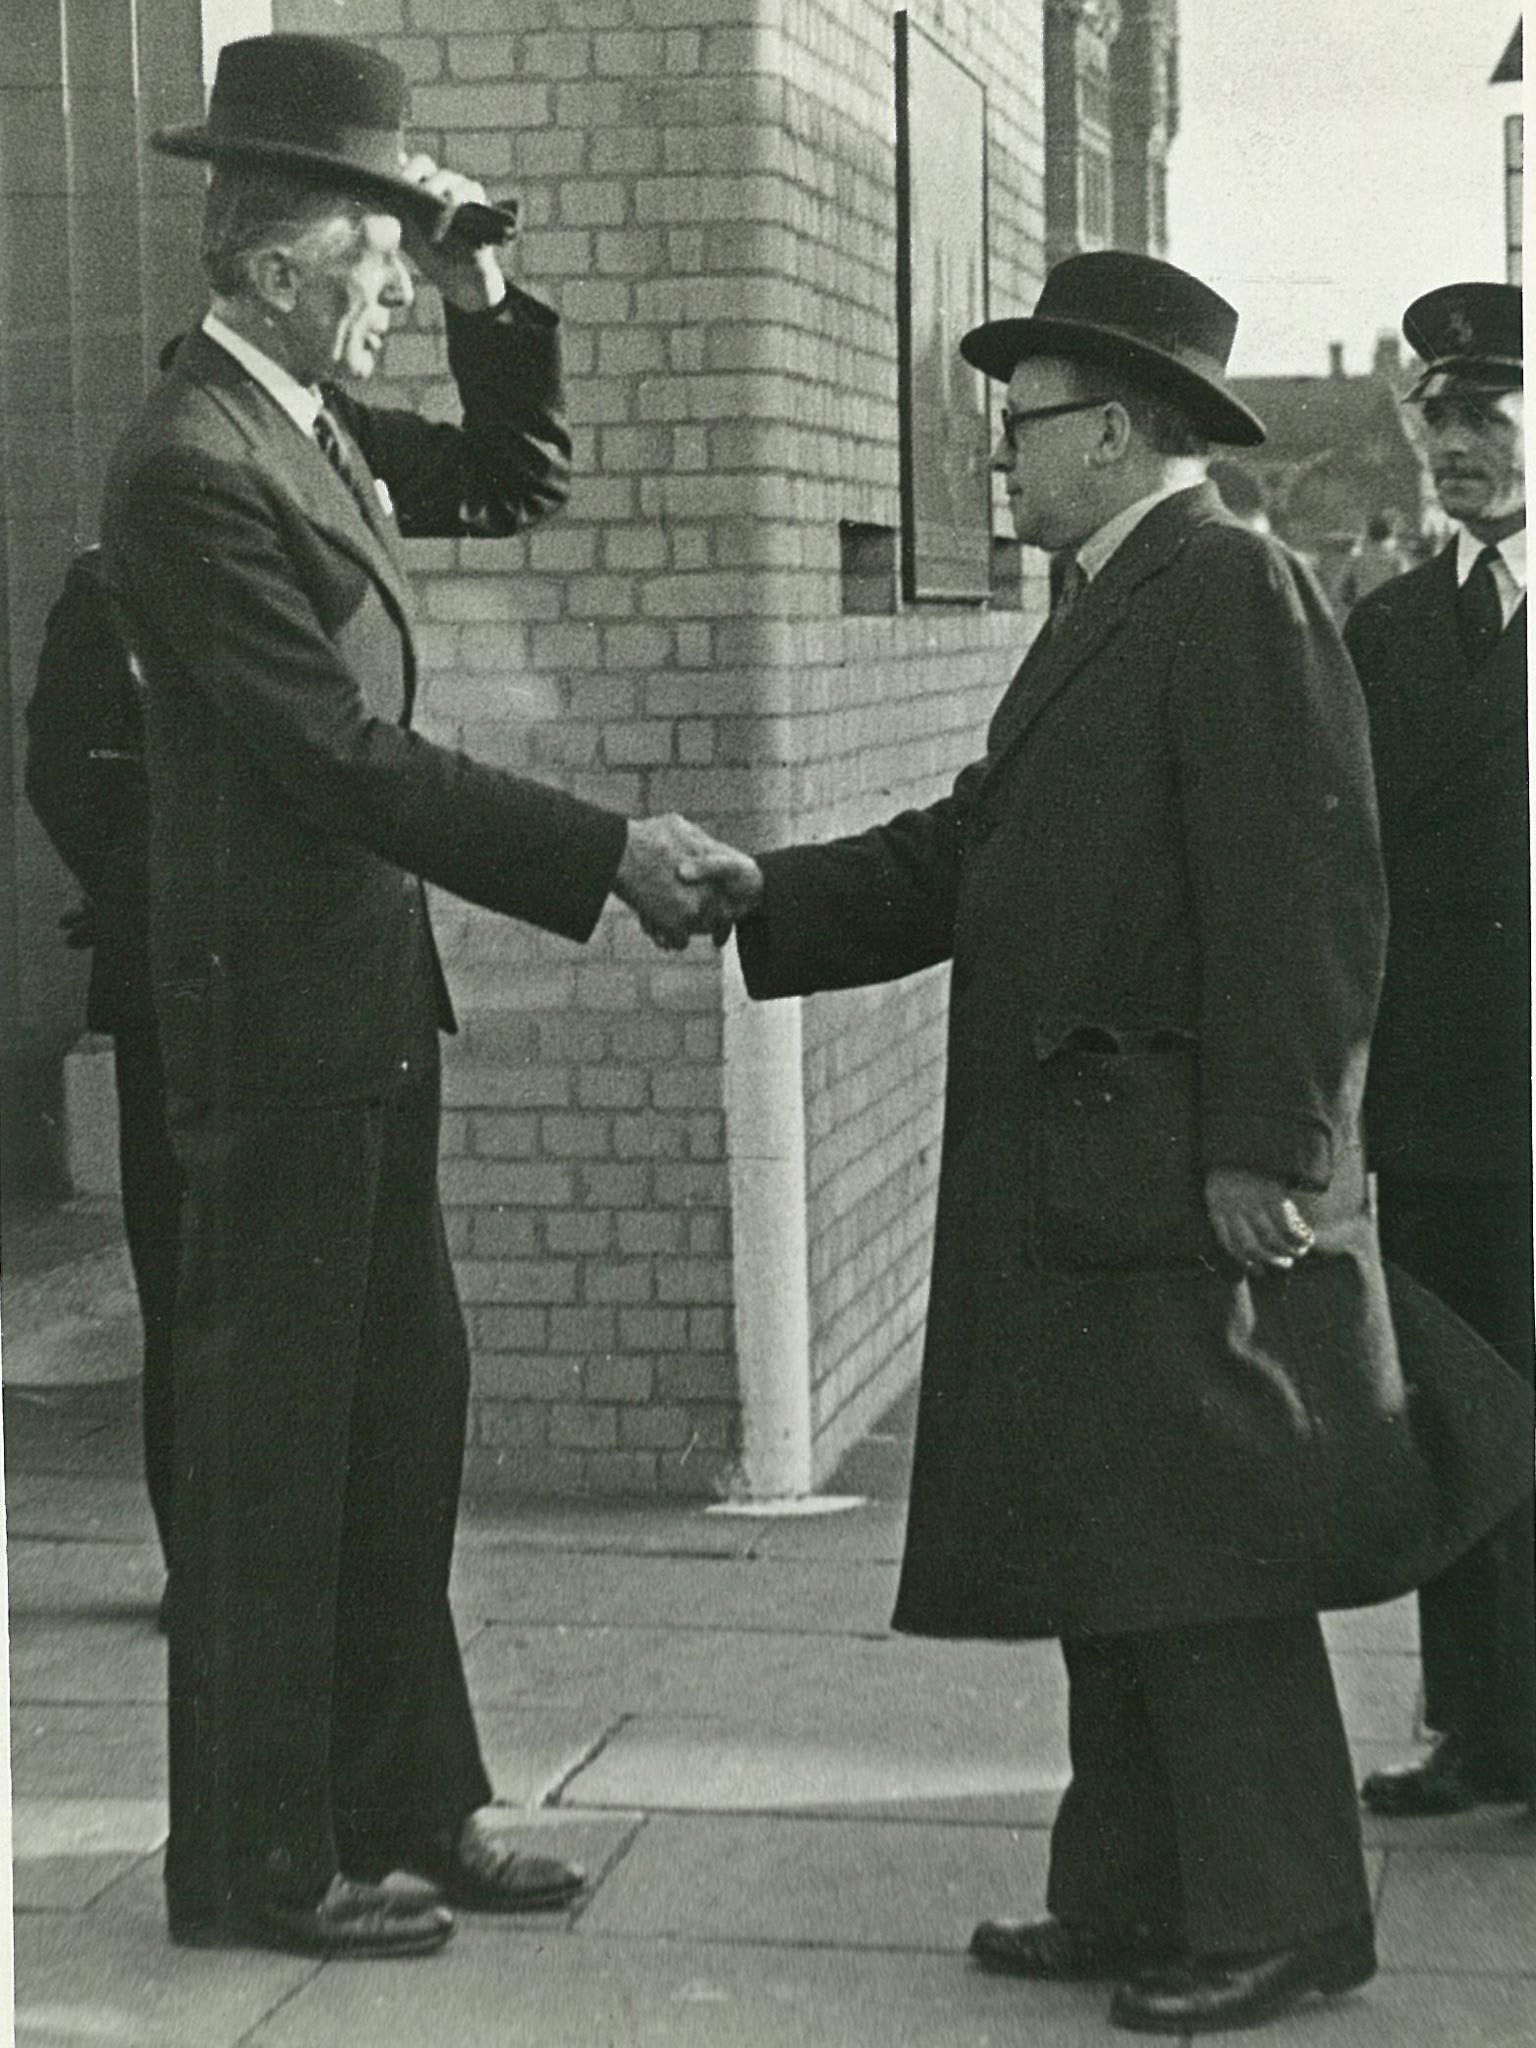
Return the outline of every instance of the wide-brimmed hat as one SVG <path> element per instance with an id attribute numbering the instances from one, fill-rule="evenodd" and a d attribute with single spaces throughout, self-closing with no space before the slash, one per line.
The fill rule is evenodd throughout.
<path id="1" fill-rule="evenodd" d="M 1033 315 L 991 321 L 968 332 L 959 344 L 964 359 L 990 376 L 1006 382 L 1021 360 L 1039 355 L 1093 361 L 1120 368 L 1151 391 L 1177 401 L 1197 430 L 1217 443 L 1252 447 L 1267 439 L 1263 423 L 1230 391 L 1225 372 L 1238 322 L 1236 309 L 1194 276 L 1165 261 L 1134 252 L 1102 250 L 1065 258 L 1048 273 Z"/>
<path id="2" fill-rule="evenodd" d="M 173 156 L 268 167 L 379 205 L 434 230 L 450 208 L 401 174 L 409 88 L 403 70 L 388 57 L 343 38 L 279 32 L 229 43 L 220 53 L 205 122 L 161 129 L 151 137 L 155 148 Z M 477 243 L 500 242 L 516 230 L 515 208 L 468 203 L 453 210 L 454 232 Z"/>
<path id="3" fill-rule="evenodd" d="M 1523 296 L 1520 287 L 1507 283 L 1472 281 L 1441 286 L 1413 301 L 1403 316 L 1403 334 L 1424 365 L 1411 395 L 1418 395 L 1433 378 L 1442 374 L 1495 391 L 1523 386 Z"/>

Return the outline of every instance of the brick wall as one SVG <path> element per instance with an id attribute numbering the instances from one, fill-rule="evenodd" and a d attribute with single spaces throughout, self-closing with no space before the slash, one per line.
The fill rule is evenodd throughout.
<path id="1" fill-rule="evenodd" d="M 893 26 L 877 0 L 278 0 L 276 24 L 373 38 L 412 74 L 414 131 L 428 149 L 524 199 L 519 276 L 562 311 L 578 479 L 567 511 L 546 529 L 510 543 L 417 544 L 427 727 L 437 735 L 632 812 L 680 809 L 753 846 L 850 829 L 936 795 L 972 752 L 1031 623 L 1019 614 L 947 607 L 872 619 L 841 615 L 838 521 L 898 526 Z M 439 925 L 464 1028 L 449 1058 L 443 1186 L 476 1360 L 471 1477 L 545 1489 L 708 1494 L 729 1482 L 738 1431 L 719 964 L 706 947 L 661 957 L 613 913 L 585 951 L 444 902 Z M 916 1366 L 936 1165 L 944 1012 L 942 975 L 809 1004 L 804 1039 L 817 1477 L 901 1389 Z M 993 311 L 1027 304 L 1041 272 L 1040 0 L 930 0 L 913 12 L 988 87 Z M 429 309 L 390 346 L 388 397 L 449 406 Z"/>

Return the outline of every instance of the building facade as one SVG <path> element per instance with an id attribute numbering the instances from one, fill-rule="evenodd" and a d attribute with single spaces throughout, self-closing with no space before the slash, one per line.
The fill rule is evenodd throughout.
<path id="1" fill-rule="evenodd" d="M 905 545 L 901 437 L 912 429 L 899 356 L 896 20 L 877 0 L 271 0 L 270 25 L 374 41 L 408 70 L 421 145 L 524 202 L 517 274 L 562 312 L 577 475 L 568 510 L 545 529 L 506 543 L 412 543 L 429 733 L 633 813 L 678 809 L 751 847 L 847 831 L 937 796 L 969 757 L 1044 605 L 995 504 L 988 601 L 908 602 L 890 568 Z M 472 1477 L 529 1489 L 621 1493 L 801 1492 L 818 1484 L 915 1374 L 923 1318 L 942 1097 L 944 974 L 799 1005 L 747 1006 L 729 953 L 655 954 L 619 913 L 581 950 L 440 898 L 436 916 L 463 1027 L 448 1056 L 443 1188 L 475 1359 Z M 195 116 L 217 38 L 263 24 L 231 0 L 18 0 L 26 30 L 0 93 L 0 229 L 6 281 L 1 621 L 7 683 L 7 1133 L 14 1192 L 57 1186 L 62 1060 L 79 1032 L 80 963 L 53 942 L 72 893 L 17 795 L 17 728 L 45 613 L 72 543 L 91 534 L 102 463 L 163 339 L 196 316 L 196 174 L 146 151 L 151 126 Z M 1161 248 L 1165 152 L 1176 122 L 1172 1 L 919 0 L 906 24 L 984 107 L 984 279 L 994 316 L 1032 304 L 1049 256 L 1115 239 Z M 430 305 L 391 341 L 379 397 L 437 408 L 453 401 Z M 1077 122 L 1064 126 L 1049 83 L 1072 16 Z M 1052 195 L 1070 189 L 1075 230 L 1057 220 Z M 959 405 L 995 405 L 980 389 L 950 390 Z"/>

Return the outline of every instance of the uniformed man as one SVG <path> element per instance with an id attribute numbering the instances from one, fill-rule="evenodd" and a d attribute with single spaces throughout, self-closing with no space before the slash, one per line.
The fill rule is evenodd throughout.
<path id="1" fill-rule="evenodd" d="M 1424 366 L 1409 396 L 1440 502 L 1457 530 L 1435 559 L 1369 594 L 1349 617 L 1346 639 L 1367 692 L 1391 909 L 1388 961 L 1366 1103 L 1368 1150 L 1378 1172 L 1382 1249 L 1449 1304 L 1529 1379 L 1533 1354 L 1530 983 L 1522 307 L 1517 286 L 1474 282 L 1442 286 L 1408 307 L 1403 330 Z M 1416 1817 L 1531 1797 L 1536 1756 L 1530 1504 L 1420 1592 L 1426 1719 L 1436 1738 L 1424 1760 L 1365 1779 L 1363 1800 L 1377 1814 Z"/>

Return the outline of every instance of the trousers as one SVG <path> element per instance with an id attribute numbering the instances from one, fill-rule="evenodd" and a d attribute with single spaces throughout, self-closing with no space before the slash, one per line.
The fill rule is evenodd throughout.
<path id="1" fill-rule="evenodd" d="M 173 1922 L 216 1918 L 230 1899 L 309 1906 L 337 1874 L 375 1878 L 459 1826 L 489 1795 L 447 1596 L 469 1396 L 469 1359 L 436 1191 L 440 1083 L 435 1068 L 382 1100 L 311 1109 L 172 1109 L 172 1132 L 186 1185 L 182 1272 L 175 1331 L 175 1588 L 170 1627 L 170 1823 L 165 1875 Z"/>
<path id="2" fill-rule="evenodd" d="M 1208 1958 L 1283 1948 L 1371 1916 L 1353 1772 L 1320 1625 L 1313 1615 L 1063 1641 L 1068 1678 L 1071 1779 L 1054 1823 L 1047 1897 L 1051 1912 L 1061 1921 L 1119 1933 L 1137 1932 Z"/>

